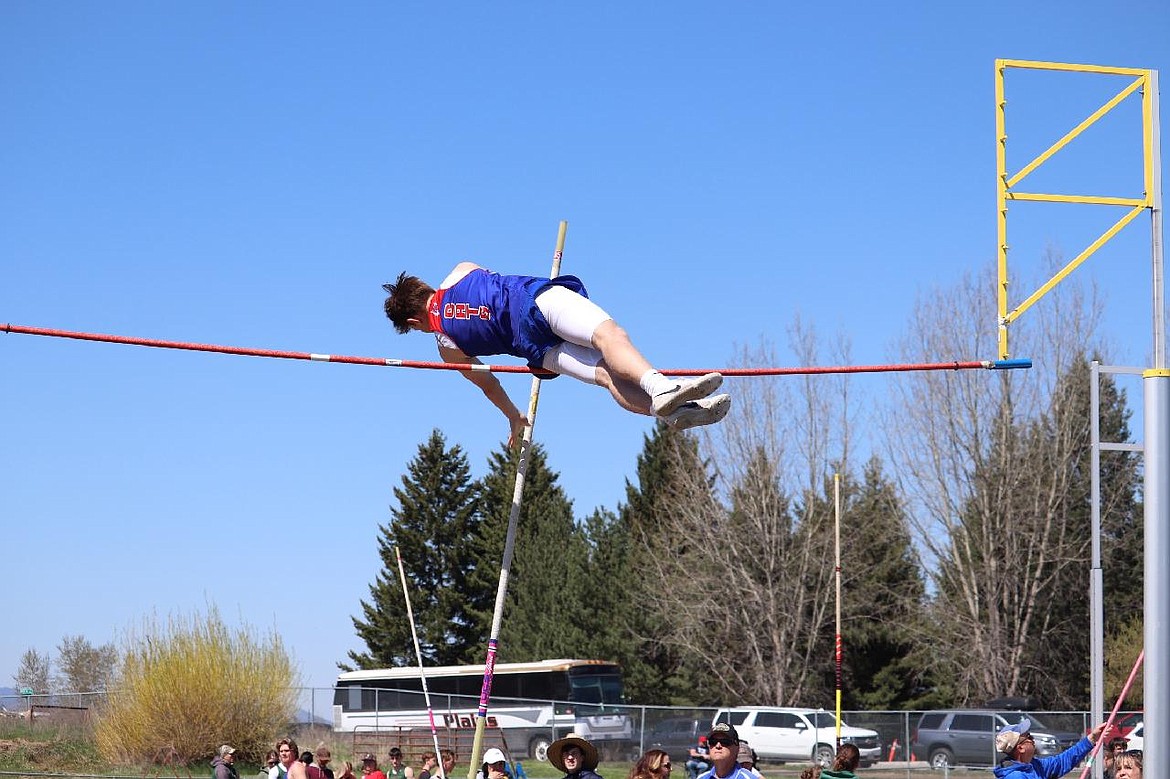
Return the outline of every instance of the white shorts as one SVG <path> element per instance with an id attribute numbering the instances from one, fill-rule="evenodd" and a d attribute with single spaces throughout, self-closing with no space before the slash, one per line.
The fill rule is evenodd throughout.
<path id="1" fill-rule="evenodd" d="M 562 375 L 568 375 L 591 384 L 596 384 L 596 368 L 602 358 L 601 353 L 592 347 L 592 337 L 598 326 L 611 318 L 605 311 L 587 298 L 564 287 L 552 286 L 535 297 L 535 303 L 556 335 L 563 338 L 565 342 L 547 351 L 541 365 L 546 369 Z"/>

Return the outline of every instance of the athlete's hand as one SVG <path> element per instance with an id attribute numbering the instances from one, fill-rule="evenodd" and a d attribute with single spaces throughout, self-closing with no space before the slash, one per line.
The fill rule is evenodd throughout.
<path id="1" fill-rule="evenodd" d="M 525 427 L 528 425 L 528 420 L 523 414 L 518 416 L 509 418 L 510 428 L 510 433 L 508 443 L 508 447 L 519 447 L 522 441 Z"/>

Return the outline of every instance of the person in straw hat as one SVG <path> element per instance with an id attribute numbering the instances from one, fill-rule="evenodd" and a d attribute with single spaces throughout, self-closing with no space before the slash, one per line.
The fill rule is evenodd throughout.
<path id="1" fill-rule="evenodd" d="M 599 762 L 599 755 L 597 749 L 583 738 L 571 733 L 566 737 L 556 741 L 549 746 L 547 754 L 549 762 L 559 770 L 565 772 L 565 779 L 602 779 L 595 771 Z"/>
<path id="2" fill-rule="evenodd" d="M 1002 728 L 995 737 L 995 747 L 1002 759 L 999 766 L 993 770 L 997 779 L 1026 779 L 1030 777 L 1042 777 L 1046 779 L 1056 779 L 1072 771 L 1089 753 L 1105 732 L 1107 724 L 1101 723 L 1085 737 L 1058 755 L 1041 758 L 1036 757 L 1036 743 L 1030 732 L 1031 722 L 1028 718 L 1022 718 L 1019 722 Z"/>

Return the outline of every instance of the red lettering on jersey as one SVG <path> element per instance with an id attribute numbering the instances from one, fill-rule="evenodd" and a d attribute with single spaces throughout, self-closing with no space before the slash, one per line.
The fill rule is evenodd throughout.
<path id="1" fill-rule="evenodd" d="M 490 320 L 491 316 L 490 309 L 485 305 L 481 305 L 479 308 L 479 318 L 482 320 Z"/>
<path id="2" fill-rule="evenodd" d="M 443 308 L 443 318 L 450 319 L 454 317 L 455 307 L 453 303 L 447 302 Z"/>
<path id="3" fill-rule="evenodd" d="M 464 303 L 455 303 L 455 312 L 454 317 L 457 319 L 465 320 L 469 319 L 468 304 L 464 302 Z"/>

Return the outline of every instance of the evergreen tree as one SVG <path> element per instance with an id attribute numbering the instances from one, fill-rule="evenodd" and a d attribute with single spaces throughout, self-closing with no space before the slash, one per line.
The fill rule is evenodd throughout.
<path id="1" fill-rule="evenodd" d="M 842 478 L 843 656 L 845 679 L 843 698 L 845 708 L 897 709 L 913 701 L 924 682 L 921 671 L 911 659 L 915 641 L 911 627 L 920 617 L 926 585 L 912 549 L 909 525 L 902 499 L 895 486 L 886 478 L 881 460 L 875 456 L 865 466 L 862 484 L 858 485 L 849 477 Z"/>
<path id="2" fill-rule="evenodd" d="M 528 448 L 528 462 L 501 625 L 497 662 L 520 662 L 575 656 L 584 644 L 583 615 L 593 608 L 583 598 L 589 548 L 583 532 L 575 525 L 570 502 L 557 482 L 557 475 L 549 469 L 543 446 L 534 443 Z M 519 456 L 518 450 L 505 448 L 489 455 L 488 474 L 482 481 L 481 522 L 474 544 L 475 566 L 468 583 L 478 635 L 483 639 L 489 637 L 502 562 Z M 467 661 L 483 662 L 485 650 L 482 644 L 472 648 Z"/>
<path id="3" fill-rule="evenodd" d="M 481 521 L 475 509 L 478 486 L 471 480 L 467 458 L 458 444 L 448 449 L 443 435 L 436 429 L 421 446 L 394 493 L 398 505 L 391 510 L 391 522 L 379 528 L 378 544 L 382 567 L 370 589 L 370 600 L 362 602 L 363 618 L 353 617 L 354 628 L 367 647 L 364 653 L 349 652 L 349 659 L 361 669 L 407 665 L 416 661 L 394 547 L 401 551 L 424 662 L 433 665 L 455 664 L 465 660 L 481 635 L 473 613 L 478 604 L 469 594 L 468 576 L 474 567 L 471 544 Z"/>
<path id="4" fill-rule="evenodd" d="M 622 666 L 627 700 L 637 704 L 652 705 L 689 704 L 694 698 L 694 684 L 676 654 L 663 640 L 663 621 L 658 612 L 649 607 L 649 588 L 655 587 L 653 578 L 647 577 L 647 534 L 653 534 L 657 526 L 655 516 L 670 467 L 678 467 L 671 450 L 685 444 L 685 452 L 698 463 L 694 440 L 659 424 L 647 435 L 637 461 L 637 486 L 626 481 L 626 501 L 616 514 L 598 509 L 585 521 L 584 528 L 589 547 L 589 569 L 584 598 L 593 608 L 586 639 L 590 657 L 614 660 Z"/>

